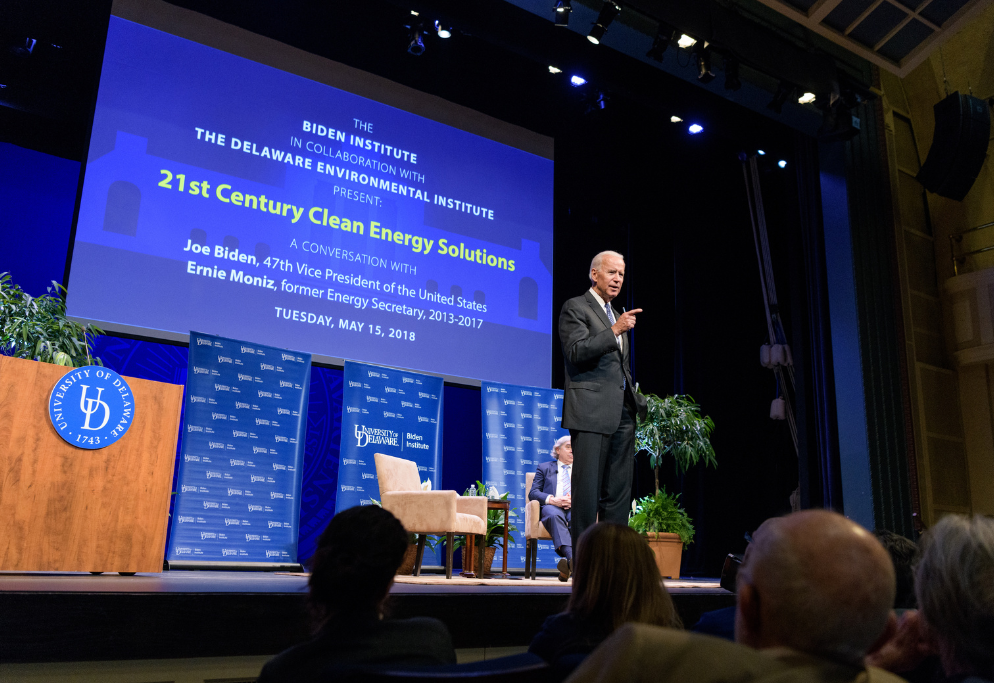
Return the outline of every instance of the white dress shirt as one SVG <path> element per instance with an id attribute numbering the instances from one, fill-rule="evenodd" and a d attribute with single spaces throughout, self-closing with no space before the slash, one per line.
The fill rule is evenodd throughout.
<path id="1" fill-rule="evenodd" d="M 557 481 L 555 497 L 559 498 L 563 496 L 562 486 L 563 482 L 562 477 L 562 473 L 565 469 L 566 475 L 571 480 L 571 465 L 566 465 L 560 462 L 558 462 L 556 481 Z M 553 495 L 548 495 L 545 503 L 548 504 Z"/>
<path id="2" fill-rule="evenodd" d="M 606 307 L 607 304 L 597 292 L 593 287 L 589 291 L 594 297 L 600 306 L 602 310 L 604 310 L 607 315 Z M 616 335 L 616 340 L 619 348 L 623 348 L 622 343 L 622 335 Z"/>

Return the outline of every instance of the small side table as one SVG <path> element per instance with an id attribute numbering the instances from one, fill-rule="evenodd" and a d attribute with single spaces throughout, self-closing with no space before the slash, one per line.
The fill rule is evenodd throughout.
<path id="1" fill-rule="evenodd" d="M 496 500 L 490 499 L 487 504 L 488 512 L 491 510 L 502 510 L 504 515 L 503 526 L 504 531 L 503 536 L 502 569 L 502 573 L 490 575 L 496 578 L 500 578 L 505 579 L 510 577 L 507 571 L 508 537 L 509 518 L 510 508 L 509 501 L 505 500 Z"/>
<path id="2" fill-rule="evenodd" d="M 504 525 L 502 564 L 502 573 L 486 575 L 482 566 L 477 573 L 475 569 L 476 555 L 475 536 L 471 535 L 467 537 L 467 542 L 463 547 L 464 569 L 460 575 L 467 578 L 474 578 L 478 575 L 482 578 L 511 578 L 507 571 L 507 559 L 508 531 L 510 508 L 509 501 L 488 499 L 487 503 L 488 515 L 490 510 L 502 510 L 504 514 Z M 480 550 L 481 557 L 485 548 L 481 546 Z"/>

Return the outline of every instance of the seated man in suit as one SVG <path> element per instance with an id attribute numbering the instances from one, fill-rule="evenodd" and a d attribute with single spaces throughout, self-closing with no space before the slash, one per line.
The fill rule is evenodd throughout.
<path id="1" fill-rule="evenodd" d="M 570 436 L 568 435 L 557 440 L 553 449 L 554 462 L 539 464 L 528 498 L 537 501 L 541 504 L 541 515 L 540 520 L 552 537 L 556 552 L 563 558 L 558 565 L 560 580 L 565 582 L 569 577 L 572 566 L 572 546 L 570 533 L 571 511 L 571 474 L 573 458 Z"/>

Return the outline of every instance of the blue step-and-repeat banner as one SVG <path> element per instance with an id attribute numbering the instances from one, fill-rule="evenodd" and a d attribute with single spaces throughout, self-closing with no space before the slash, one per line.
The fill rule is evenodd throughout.
<path id="1" fill-rule="evenodd" d="M 358 505 L 367 505 L 380 498 L 374 455 L 380 453 L 413 461 L 417 464 L 421 481 L 431 480 L 432 491 L 441 486 L 443 380 L 438 377 L 362 363 L 346 361 L 345 366 L 342 417 L 342 431 L 336 504 L 336 513 Z M 437 557 L 432 561 L 427 550 L 423 565 L 438 564 Z"/>
<path id="2" fill-rule="evenodd" d="M 538 464 L 553 460 L 552 449 L 557 439 L 569 433 L 561 427 L 563 391 L 483 381 L 481 389 L 483 436 L 483 473 L 488 490 L 492 485 L 502 494 L 507 490 L 511 508 L 519 516 L 511 522 L 520 530 L 514 534 L 517 542 L 509 544 L 508 567 L 525 567 L 524 508 L 529 493 L 525 489 L 525 477 L 528 472 L 535 472 Z M 551 541 L 539 541 L 537 568 L 554 569 L 559 558 L 555 553 Z M 502 560 L 501 551 L 498 547 L 493 566 L 498 566 Z"/>
<path id="3" fill-rule="evenodd" d="M 172 567 L 213 566 L 223 563 L 258 566 L 296 564 L 297 560 L 298 517 L 311 364 L 310 354 L 191 332 L 181 449 L 167 559 Z"/>

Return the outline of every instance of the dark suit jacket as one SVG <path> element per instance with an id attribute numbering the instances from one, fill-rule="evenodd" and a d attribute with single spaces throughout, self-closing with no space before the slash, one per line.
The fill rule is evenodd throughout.
<path id="1" fill-rule="evenodd" d="M 643 419 L 646 413 L 646 399 L 635 392 L 630 370 L 628 335 L 623 335 L 620 349 L 606 313 L 588 289 L 584 295 L 570 299 L 564 304 L 559 317 L 559 334 L 565 361 L 566 377 L 565 381 L 562 426 L 566 429 L 608 434 L 613 434 L 619 427 L 626 392 L 636 407 L 639 418 Z M 616 319 L 621 315 L 612 307 Z"/>
<path id="2" fill-rule="evenodd" d="M 456 663 L 456 659 L 450 636 L 444 624 L 436 619 L 424 617 L 392 620 L 379 620 L 374 613 L 360 617 L 326 624 L 313 639 L 285 650 L 265 664 L 258 679 L 258 683 L 296 683 L 320 680 L 322 672 L 345 671 L 356 667 L 375 664 L 390 664 L 400 666 L 426 666 Z"/>
<path id="3" fill-rule="evenodd" d="M 541 505 L 546 505 L 546 500 L 549 495 L 555 496 L 558 480 L 558 460 L 539 464 L 537 468 L 533 483 L 528 495 L 528 499 L 538 501 Z"/>

